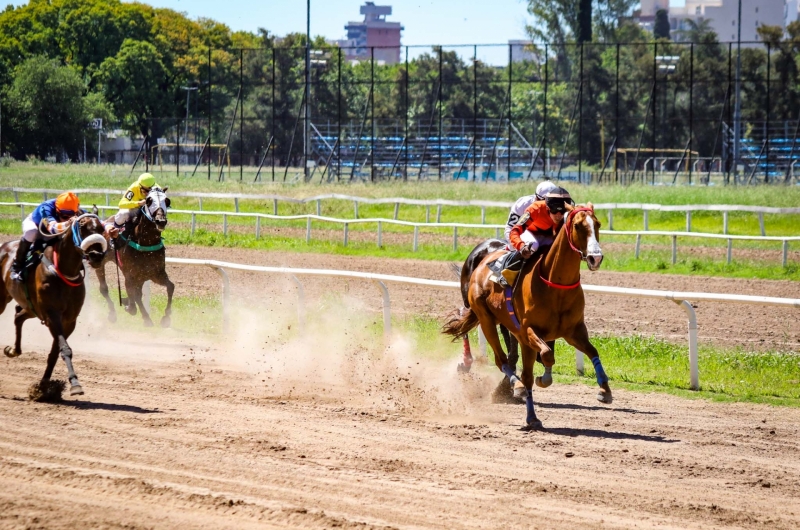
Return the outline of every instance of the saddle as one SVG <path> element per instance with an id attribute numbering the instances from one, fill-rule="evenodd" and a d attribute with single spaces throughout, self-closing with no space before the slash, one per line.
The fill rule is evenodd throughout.
<path id="1" fill-rule="evenodd" d="M 519 251 L 514 250 L 506 253 L 497 259 L 487 264 L 488 268 L 493 272 L 489 279 L 504 288 L 508 288 L 516 284 L 516 280 L 524 264 L 527 260 L 523 259 Z M 549 244 L 538 248 L 528 260 L 535 260 L 541 256 L 546 254 L 550 247 Z"/>
<path id="2" fill-rule="evenodd" d="M 41 261 L 46 248 L 54 245 L 56 241 L 55 239 L 47 240 L 38 239 L 30 246 L 21 269 L 21 276 L 24 282 L 27 278 L 31 271 L 35 271 L 36 268 Z"/>

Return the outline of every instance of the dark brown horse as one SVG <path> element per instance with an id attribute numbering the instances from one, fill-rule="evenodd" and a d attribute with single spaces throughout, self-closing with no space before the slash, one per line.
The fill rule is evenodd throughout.
<path id="1" fill-rule="evenodd" d="M 127 296 L 123 301 L 126 311 L 135 316 L 138 308 L 142 315 L 145 326 L 153 326 L 153 322 L 142 302 L 142 287 L 147 280 L 166 287 L 168 300 L 164 315 L 160 323 L 162 327 L 169 327 L 171 322 L 171 308 L 174 289 L 174 285 L 169 279 L 165 265 L 165 249 L 161 234 L 167 224 L 167 209 L 170 205 L 170 200 L 166 195 L 167 188 L 162 189 L 155 187 L 148 193 L 145 204 L 137 212 L 129 227 L 115 241 L 115 251 L 109 251 L 102 266 L 96 269 L 101 293 L 106 300 L 109 311 L 108 319 L 113 323 L 116 319 L 115 307 L 109 295 L 104 265 L 107 261 L 114 261 L 123 274 Z"/>
<path id="2" fill-rule="evenodd" d="M 59 352 L 67 367 L 71 395 L 80 395 L 84 393 L 72 365 L 72 351 L 66 340 L 74 330 L 85 299 L 84 269 L 83 258 L 87 258 L 93 267 L 100 265 L 107 250 L 103 224 L 95 214 L 85 214 L 71 220 L 65 232 L 52 236 L 42 235 L 42 237 L 55 239 L 54 243 L 45 249 L 38 265 L 27 273 L 23 281 L 15 281 L 10 278 L 10 267 L 16 253 L 18 242 L 5 243 L 0 248 L 0 268 L 4 282 L 0 288 L 0 314 L 12 299 L 16 302 L 14 322 L 16 329 L 15 345 L 6 347 L 4 353 L 9 357 L 21 356 L 21 328 L 26 319 L 37 318 L 48 327 L 53 339 L 44 374 L 40 382 L 32 387 L 30 393 L 32 399 L 55 400 L 60 399 L 63 383 L 50 381 Z"/>
<path id="3" fill-rule="evenodd" d="M 580 263 L 585 260 L 590 270 L 598 270 L 603 258 L 598 239 L 600 224 L 590 203 L 587 207 L 569 207 L 564 228 L 560 230 L 549 252 L 537 260 L 529 260 L 523 267 L 512 300 L 513 308 L 518 320 L 508 311 L 503 289 L 489 278 L 492 273 L 487 264 L 502 255 L 500 251 L 489 253 L 471 274 L 467 296 L 470 307 L 444 325 L 443 332 L 459 338 L 479 324 L 494 352 L 497 366 L 514 383 L 518 380 L 507 360 L 499 341 L 497 325 L 502 325 L 509 329 L 519 341 L 522 352 L 522 382 L 526 389 L 527 427 L 536 429 L 542 426 L 535 413 L 532 394 L 534 362 L 538 353 L 545 368 L 552 367 L 555 362 L 553 350 L 547 343 L 563 337 L 569 344 L 589 356 L 594 365 L 600 390 L 597 397 L 601 402 L 611 403 L 612 397 L 607 378 L 596 349 L 590 342 L 584 319 L 585 298 L 580 283 Z"/>

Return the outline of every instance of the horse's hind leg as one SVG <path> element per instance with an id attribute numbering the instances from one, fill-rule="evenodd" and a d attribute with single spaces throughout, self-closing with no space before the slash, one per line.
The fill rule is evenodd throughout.
<path id="1" fill-rule="evenodd" d="M 608 378 L 605 372 L 599 357 L 599 353 L 589 340 L 588 333 L 585 323 L 581 322 L 574 329 L 571 335 L 563 337 L 567 343 L 586 354 L 592 362 L 595 370 L 597 383 L 601 388 L 597 395 L 597 399 L 604 403 L 610 404 L 612 401 L 612 394 L 608 382 Z"/>
<path id="2" fill-rule="evenodd" d="M 67 367 L 68 373 L 68 379 L 71 386 L 70 391 L 70 395 L 83 395 L 84 393 L 73 367 L 72 360 L 73 353 L 71 348 L 68 344 L 66 339 L 70 336 L 75 327 L 75 322 L 67 322 L 62 328 L 60 319 L 57 326 L 52 326 L 60 332 L 57 337 L 54 333 L 54 339 L 58 341 L 58 350 Z"/>
<path id="3" fill-rule="evenodd" d="M 170 281 L 165 270 L 153 280 L 156 284 L 161 285 L 166 287 L 168 300 L 164 315 L 161 320 L 160 324 L 162 328 L 168 328 L 171 323 L 171 308 L 174 290 L 174 283 Z"/>
<path id="4" fill-rule="evenodd" d="M 16 304 L 15 309 L 14 325 L 15 323 L 15 342 L 14 347 L 8 346 L 4 347 L 4 354 L 8 357 L 14 358 L 19 356 L 22 354 L 21 345 L 21 332 L 24 321 L 32 317 L 20 306 Z"/>
<path id="5" fill-rule="evenodd" d="M 106 279 L 105 264 L 101 264 L 96 270 L 99 286 L 99 290 L 106 301 L 109 313 L 108 314 L 108 319 L 111 323 L 116 321 L 116 314 L 115 307 L 109 295 L 109 290 Z M 117 267 L 116 262 L 113 267 Z"/>
<path id="6" fill-rule="evenodd" d="M 471 366 L 474 360 L 471 351 L 470 343 L 468 334 L 464 334 L 462 337 L 462 356 L 463 362 L 457 366 L 457 371 L 460 373 L 466 373 L 470 372 Z M 465 307 L 460 310 L 459 314 L 463 317 L 465 312 L 469 310 Z"/>
<path id="7" fill-rule="evenodd" d="M 135 307 L 137 307 L 141 313 L 144 323 L 145 327 L 151 327 L 154 325 L 152 320 L 148 312 L 144 306 L 142 299 L 142 284 L 135 286 L 129 294 L 129 298 L 131 298 L 134 305 L 135 303 L 134 310 L 135 315 Z"/>

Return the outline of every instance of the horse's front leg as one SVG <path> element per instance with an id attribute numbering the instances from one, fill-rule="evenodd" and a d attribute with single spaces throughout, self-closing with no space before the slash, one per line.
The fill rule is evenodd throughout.
<path id="1" fill-rule="evenodd" d="M 554 363 L 548 366 L 546 364 L 544 367 L 544 372 L 542 376 L 536 376 L 534 380 L 536 385 L 542 388 L 546 388 L 550 386 L 553 382 L 552 375 L 552 368 Z M 546 344 L 549 349 L 553 352 L 553 361 L 554 359 L 555 345 L 555 341 L 547 341 Z M 537 360 L 544 365 L 541 354 L 537 354 Z"/>
<path id="2" fill-rule="evenodd" d="M 526 430 L 537 430 L 543 428 L 542 422 L 536 417 L 534 406 L 532 389 L 534 381 L 533 370 L 536 359 L 536 351 L 526 344 L 520 343 L 522 355 L 522 383 L 526 392 L 525 401 L 526 399 Z"/>
<path id="3" fill-rule="evenodd" d="M 171 308 L 175 286 L 173 282 L 170 281 L 165 270 L 152 281 L 157 284 L 166 287 L 168 299 L 164 315 L 161 320 L 160 324 L 162 328 L 168 328 L 171 323 Z"/>
<path id="4" fill-rule="evenodd" d="M 97 269 L 95 269 L 98 280 L 100 292 L 106 301 L 109 313 L 108 314 L 108 318 L 109 322 L 116 322 L 116 313 L 114 304 L 111 299 L 109 294 L 109 290 L 106 279 L 105 264 L 101 264 Z M 116 262 L 113 267 L 117 267 Z"/>
<path id="5" fill-rule="evenodd" d="M 53 338 L 53 342 L 48 356 L 46 369 L 38 386 L 31 389 L 30 398 L 39 401 L 56 401 L 60 399 L 63 384 L 50 382 L 59 352 L 67 367 L 70 386 L 70 395 L 80 395 L 84 393 L 76 375 L 72 363 L 72 351 L 66 340 L 69 333 L 64 330 L 60 313 L 50 313 L 49 318 L 49 329 Z M 69 328 L 70 333 L 74 326 L 74 322 Z"/>
<path id="6" fill-rule="evenodd" d="M 580 322 L 574 329 L 571 335 L 564 337 L 568 344 L 585 353 L 591 360 L 595 370 L 597 383 L 601 388 L 597 395 L 597 399 L 601 402 L 608 404 L 612 403 L 612 394 L 608 382 L 608 378 L 601 363 L 598 352 L 594 346 L 590 342 L 587 329 L 584 322 Z"/>
<path id="7" fill-rule="evenodd" d="M 540 337 L 538 333 L 532 328 L 528 327 L 523 338 L 523 342 L 527 342 L 527 346 L 531 348 L 536 353 L 534 359 L 542 363 L 544 367 L 544 372 L 543 376 L 535 378 L 535 384 L 540 387 L 544 388 L 549 387 L 552 383 L 552 367 L 555 363 L 554 350 L 555 341 L 544 342 Z"/>

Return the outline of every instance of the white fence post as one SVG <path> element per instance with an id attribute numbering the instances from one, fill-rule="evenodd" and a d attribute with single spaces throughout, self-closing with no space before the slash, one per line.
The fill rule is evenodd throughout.
<path id="1" fill-rule="evenodd" d="M 458 227 L 454 225 L 453 230 L 453 251 L 457 253 L 458 247 Z"/>
<path id="2" fill-rule="evenodd" d="M 481 224 L 486 224 L 486 207 L 484 206 L 482 207 L 481 208 Z"/>
<path id="3" fill-rule="evenodd" d="M 693 390 L 699 390 L 698 345 L 697 337 L 698 333 L 696 314 L 692 305 L 687 301 L 682 301 L 674 300 L 674 302 L 683 308 L 687 314 L 688 320 L 689 359 L 690 365 L 690 388 Z"/>
<path id="4" fill-rule="evenodd" d="M 192 212 L 191 217 L 191 236 L 195 236 L 196 222 L 196 214 Z"/>
<path id="5" fill-rule="evenodd" d="M 436 221 L 437 223 L 441 223 L 441 217 L 442 205 L 440 204 L 437 205 L 437 210 Z"/>
<path id="6" fill-rule="evenodd" d="M 320 216 L 321 214 L 321 201 L 322 200 L 318 199 L 316 201 L 316 215 Z"/>
<path id="7" fill-rule="evenodd" d="M 416 252 L 418 251 L 419 231 L 419 227 L 418 226 L 414 226 L 413 247 L 413 251 Z"/>
<path id="8" fill-rule="evenodd" d="M 354 218 L 357 219 L 359 218 L 359 205 L 358 201 L 353 201 L 354 203 Z"/>
<path id="9" fill-rule="evenodd" d="M 759 224 L 762 237 L 766 235 L 765 231 L 764 216 L 763 212 L 759 212 Z"/>
<path id="10" fill-rule="evenodd" d="M 235 212 L 239 213 L 239 200 L 236 196 L 234 199 L 234 202 Z"/>
<path id="11" fill-rule="evenodd" d="M 677 258 L 677 236 L 673 234 L 672 239 L 672 265 L 676 264 Z"/>
<path id="12" fill-rule="evenodd" d="M 585 372 L 584 365 L 584 353 L 575 348 L 576 373 L 579 376 L 583 376 Z"/>
<path id="13" fill-rule="evenodd" d="M 723 234 L 728 234 L 729 218 L 729 212 L 724 210 L 723 215 Z"/>
<path id="14" fill-rule="evenodd" d="M 311 217 L 307 217 L 306 236 L 306 243 L 310 245 L 311 235 L 311 227 L 312 221 Z"/>
<path id="15" fill-rule="evenodd" d="M 782 266 L 785 267 L 787 266 L 788 252 L 788 242 L 787 240 L 783 240 L 782 245 Z"/>
<path id="16" fill-rule="evenodd" d="M 273 199 L 273 215 L 278 215 L 278 199 Z"/>
<path id="17" fill-rule="evenodd" d="M 378 220 L 377 226 L 378 224 L 377 231 L 377 244 L 378 248 L 382 248 L 382 222 Z"/>
<path id="18" fill-rule="evenodd" d="M 343 246 L 347 246 L 348 245 L 349 233 L 349 225 L 348 223 L 344 223 L 343 234 Z"/>
<path id="19" fill-rule="evenodd" d="M 635 259 L 639 259 L 640 254 L 641 234 L 637 234 L 636 236 L 635 251 Z"/>
<path id="20" fill-rule="evenodd" d="M 400 203 L 396 202 L 394 206 L 394 220 L 396 220 L 398 219 Z"/>
<path id="21" fill-rule="evenodd" d="M 609 230 L 613 230 L 613 209 L 609 209 L 608 214 L 608 228 Z"/>
<path id="22" fill-rule="evenodd" d="M 261 219 L 259 215 L 257 218 L 256 216 L 256 231 L 255 236 L 257 240 L 260 239 L 261 223 L 260 225 Z"/>
<path id="23" fill-rule="evenodd" d="M 686 232 L 691 232 L 692 212 L 687 210 L 686 215 Z"/>
<path id="24" fill-rule="evenodd" d="M 228 228 L 227 214 L 223 214 L 223 235 L 226 236 L 227 236 Z"/>
<path id="25" fill-rule="evenodd" d="M 727 257 L 726 255 L 727 260 L 727 264 L 731 264 L 732 258 L 732 240 L 728 238 L 727 243 Z"/>
<path id="26" fill-rule="evenodd" d="M 644 229 L 645 231 L 649 230 L 649 211 L 645 209 L 646 210 L 643 210 Z"/>

